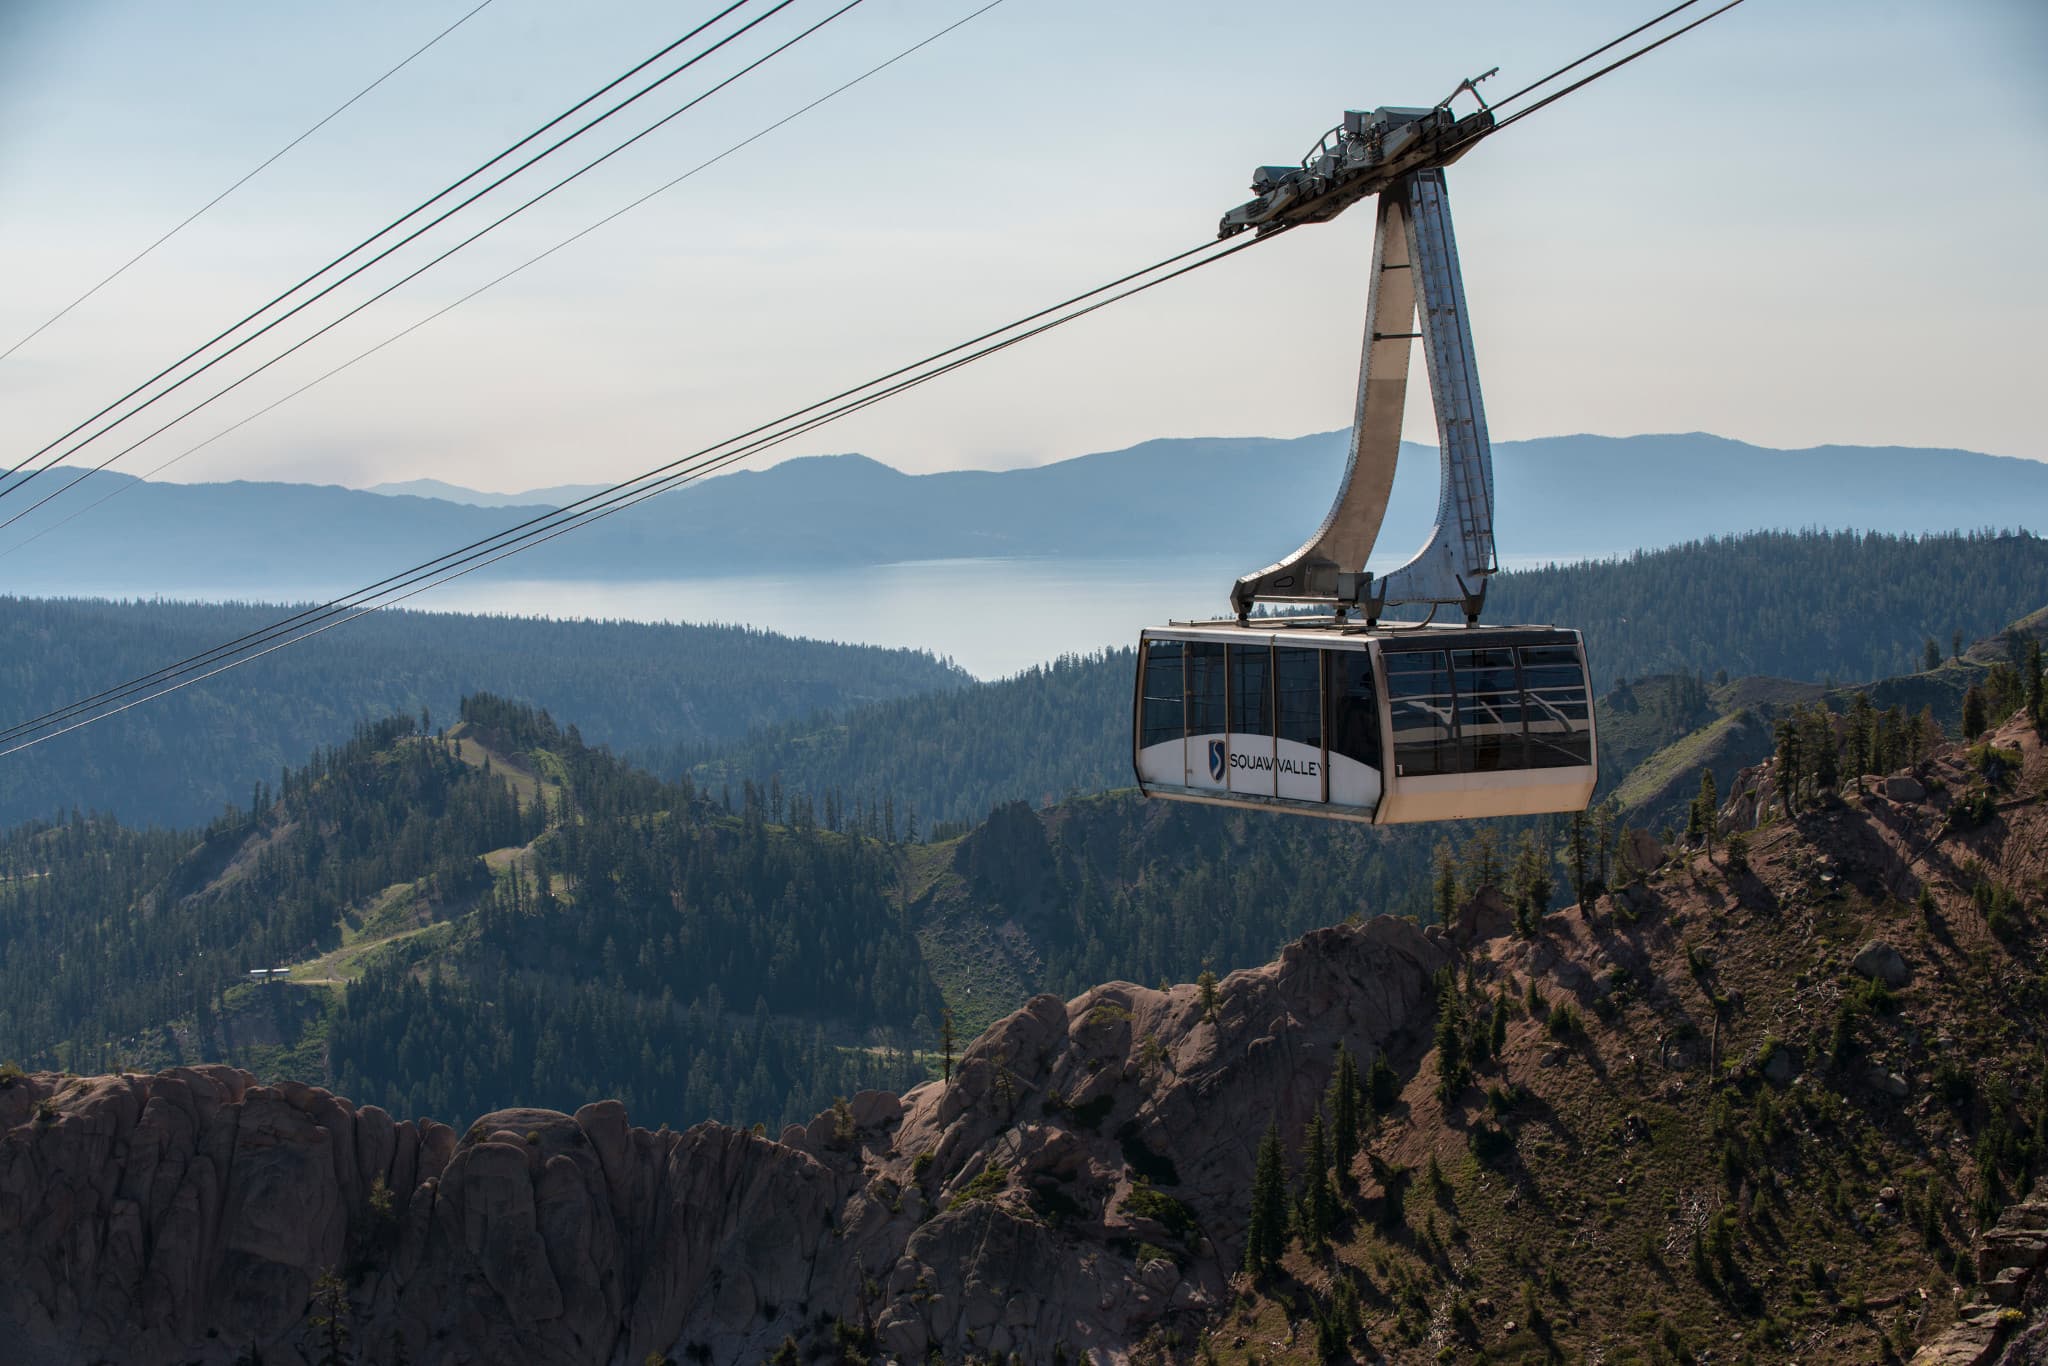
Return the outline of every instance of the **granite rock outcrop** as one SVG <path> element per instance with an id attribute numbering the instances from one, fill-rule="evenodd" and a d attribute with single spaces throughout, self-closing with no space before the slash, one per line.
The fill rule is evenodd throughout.
<path id="1" fill-rule="evenodd" d="M 90 1359 L 129 1366 L 232 1362 L 253 1345 L 269 1363 L 313 1360 L 309 1304 L 327 1272 L 346 1284 L 354 1341 L 375 1360 L 403 1354 L 414 1362 L 640 1363 L 650 1353 L 724 1361 L 757 1361 L 790 1336 L 806 1347 L 854 1333 L 890 1359 L 1063 1347 L 1113 1362 L 1175 1316 L 1200 1317 L 1227 1298 L 1258 1140 L 1270 1122 L 1297 1129 L 1326 1087 L 1340 1042 L 1362 1058 L 1416 1044 L 1429 1021 L 1433 977 L 1451 951 L 1404 920 L 1384 919 L 1310 933 L 1265 967 L 1231 974 L 1207 1003 L 1199 988 L 1105 984 L 1067 1002 L 1042 995 L 988 1029 L 959 1059 L 952 1078 L 899 1095 L 866 1093 L 774 1138 L 709 1122 L 681 1132 L 633 1127 L 616 1101 L 560 1112 L 512 1109 L 482 1117 L 464 1135 L 293 1083 L 271 1086 L 221 1066 L 88 1078 L 34 1072 L 0 1084 L 0 1336 L 25 1366 Z"/>

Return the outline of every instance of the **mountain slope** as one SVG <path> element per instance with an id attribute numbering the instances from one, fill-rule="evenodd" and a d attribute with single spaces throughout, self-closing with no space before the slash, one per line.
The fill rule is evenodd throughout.
<path id="1" fill-rule="evenodd" d="M 1919 670 L 1926 641 L 1977 640 L 2048 600 L 2048 539 L 1959 535 L 1912 539 L 1870 535 L 1761 533 L 1600 562 L 1503 573 L 1489 592 L 1488 621 L 1556 621 L 1583 629 L 1598 691 L 1649 675 L 1769 674 L 1804 681 L 1895 678 Z M 1060 661 L 1006 680 L 943 694 L 901 698 L 823 718 L 769 727 L 739 740 L 638 751 L 651 768 L 709 785 L 771 782 L 814 793 L 836 790 L 914 806 L 924 824 L 977 822 L 997 803 L 1114 789 L 1130 785 L 1129 720 L 1134 654 L 1117 650 Z M 1717 714 L 1701 697 L 1676 729 L 1660 717 L 1652 743 L 1602 748 L 1612 782 L 1651 751 Z M 1960 717 L 1958 672 L 1879 688 L 1880 707 L 1922 694 L 1948 723 Z M 1623 686 L 1601 725 L 1631 726 L 1629 689 Z"/>
<path id="2" fill-rule="evenodd" d="M 865 456 L 807 457 L 710 479 L 611 518 L 600 531 L 556 540 L 517 561 L 521 577 L 646 579 L 690 573 L 814 569 L 978 556 L 1112 558 L 1212 556 L 1253 567 L 1288 551 L 1311 531 L 1334 494 L 1346 437 L 1328 432 L 1294 439 L 1226 438 L 1163 440 L 1025 469 L 906 475 Z M 1781 452 L 1702 434 L 1625 437 L 1565 436 L 1495 445 L 1499 543 L 1510 563 L 1609 555 L 1760 529 L 1851 528 L 1900 533 L 2048 525 L 2048 464 L 1948 450 L 1836 447 Z M 519 518 L 506 509 L 321 486 L 284 484 L 141 484 L 107 472 L 90 476 L 75 498 L 126 485 L 123 496 L 13 556 L 8 571 L 19 592 L 268 596 L 369 579 L 496 531 Z M 1438 479 L 1434 450 L 1406 445 L 1387 518 L 1382 562 L 1399 558 L 1432 522 Z"/>
<path id="3" fill-rule="evenodd" d="M 944 1081 L 858 1096 L 772 1138 L 707 1123 L 682 1133 L 630 1129 L 618 1104 L 491 1113 L 465 1133 L 219 1069 L 88 1079 L 34 1073 L 0 1081 L 0 1329 L 33 1366 L 85 1347 L 112 1362 L 224 1361 L 242 1349 L 314 1351 L 308 1295 L 323 1268 L 343 1268 L 325 1303 L 367 1351 L 429 1363 L 538 1354 L 563 1362 L 844 1357 L 1319 1361 L 1566 1358 L 1860 1362 L 1904 1354 L 1954 1321 L 1975 1238 L 1990 1269 L 2048 1256 L 2043 1232 L 2016 1221 L 1998 1246 L 1980 1235 L 2048 1162 L 2048 1054 L 2042 1053 L 2048 761 L 2033 730 L 2016 722 L 1995 737 L 2012 762 L 1951 746 L 1917 771 L 1922 797 L 1819 796 L 1775 818 L 1773 771 L 1747 773 L 1720 819 L 1751 838 L 1746 863 L 1692 850 L 1512 936 L 1491 891 L 1474 898 L 1457 933 L 1385 917 L 1308 934 L 1269 964 L 1207 985 L 1103 985 L 1067 1002 L 1042 995 L 984 1032 Z M 1338 1096 L 1364 1102 L 1359 1151 L 1332 1161 L 1325 1138 L 1352 1139 Z M 1989 818 L 1956 819 L 1973 787 L 1995 794 Z M 1339 1085 L 1347 1055 L 1363 1068 L 1362 1095 Z"/>
<path id="4" fill-rule="evenodd" d="M 355 726 L 400 713 L 452 716 L 462 695 L 485 687 L 576 720 L 591 741 L 625 747 L 736 737 L 754 727 L 897 696 L 961 686 L 969 676 L 925 653 L 799 640 L 747 628 L 555 621 L 394 610 L 380 613 L 0 762 L 0 826 L 75 809 L 114 813 L 129 823 L 202 823 L 324 746 L 344 743 Z M 0 599 L 0 691 L 13 723 L 263 628 L 293 611 L 279 605 Z"/>

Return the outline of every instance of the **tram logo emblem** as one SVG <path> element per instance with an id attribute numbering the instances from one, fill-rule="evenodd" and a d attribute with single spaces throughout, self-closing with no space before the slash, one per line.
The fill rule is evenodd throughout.
<path id="1" fill-rule="evenodd" d="M 1208 766 L 1212 780 L 1221 782 L 1225 777 L 1227 765 L 1226 741 L 1210 740 L 1208 744 Z"/>

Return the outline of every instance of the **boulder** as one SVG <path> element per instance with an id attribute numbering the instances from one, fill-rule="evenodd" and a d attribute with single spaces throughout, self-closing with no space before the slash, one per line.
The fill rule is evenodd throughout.
<path id="1" fill-rule="evenodd" d="M 1924 785 L 1911 774 L 1898 774 L 1885 778 L 1884 783 L 1884 795 L 1891 801 L 1901 803 L 1917 803 L 1925 800 L 1927 794 Z"/>
<path id="2" fill-rule="evenodd" d="M 1653 870 L 1662 865 L 1667 852 L 1663 843 L 1656 835 L 1646 830 L 1632 829 L 1626 832 L 1635 866 L 1646 872 Z"/>
<path id="3" fill-rule="evenodd" d="M 1458 913 L 1456 934 L 1460 941 L 1468 945 L 1504 937 L 1512 933 L 1514 926 L 1513 914 L 1501 892 L 1491 886 L 1481 888 Z"/>
<path id="4" fill-rule="evenodd" d="M 1883 981 L 1888 987 L 1902 987 L 1908 982 L 1910 974 L 1906 962 L 1896 949 L 1881 940 L 1871 940 L 1859 949 L 1852 962 L 1853 969 L 1859 976 Z"/>

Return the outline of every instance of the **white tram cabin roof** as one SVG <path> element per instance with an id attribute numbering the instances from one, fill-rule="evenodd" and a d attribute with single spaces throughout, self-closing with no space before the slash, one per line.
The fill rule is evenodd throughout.
<path id="1" fill-rule="evenodd" d="M 1149 795 L 1211 804 L 1273 808 L 1381 824 L 1584 810 L 1597 783 L 1597 745 L 1589 676 L 1579 632 L 1548 626 L 1383 625 L 1371 628 L 1322 616 L 1176 623 L 1143 631 L 1134 704 L 1133 760 L 1140 787 Z"/>

